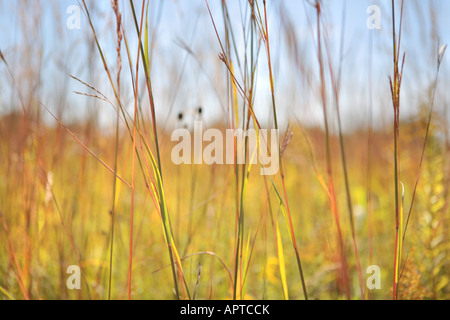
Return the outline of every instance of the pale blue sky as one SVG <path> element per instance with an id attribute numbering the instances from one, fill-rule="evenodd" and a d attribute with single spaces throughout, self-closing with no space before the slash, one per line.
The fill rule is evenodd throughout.
<path id="1" fill-rule="evenodd" d="M 150 6 L 151 21 L 155 21 L 159 8 L 161 13 L 161 19 L 158 27 L 152 75 L 160 118 L 165 119 L 170 109 L 174 118 L 178 111 L 204 105 L 208 119 L 222 119 L 223 79 L 217 76 L 224 73 L 224 68 L 217 56 L 220 50 L 204 0 L 153 0 Z M 64 103 L 73 107 L 64 109 L 66 113 L 75 118 L 83 117 L 89 110 L 89 99 L 75 96 L 72 91 L 86 91 L 83 87 L 68 78 L 67 74 L 72 74 L 86 81 L 90 79 L 103 91 L 108 94 L 108 88 L 98 55 L 94 55 L 96 68 L 88 69 L 87 40 L 90 33 L 86 20 L 82 17 L 81 30 L 68 30 L 65 25 L 67 17 L 66 8 L 78 2 L 71 0 L 31 0 L 25 10 L 21 1 L 0 0 L 0 49 L 15 70 L 21 69 L 20 61 L 24 54 L 20 49 L 24 42 L 21 26 L 25 21 L 38 36 L 34 45 L 42 47 L 44 56 L 47 62 L 43 64 L 41 80 L 43 84 L 39 99 L 54 109 L 62 108 L 60 104 Z M 342 109 L 344 122 L 349 126 L 356 122 L 366 119 L 367 113 L 369 67 L 369 38 L 373 39 L 373 73 L 374 113 L 380 122 L 390 121 L 390 113 L 388 77 L 392 72 L 391 45 L 391 13 L 389 0 L 324 0 L 326 20 L 333 62 L 338 62 L 343 10 L 345 7 L 345 41 L 342 80 Z M 275 71 L 278 105 L 284 119 L 292 119 L 292 112 L 309 123 L 320 124 L 322 118 L 317 96 L 318 77 L 317 60 L 315 54 L 315 32 L 309 29 L 307 16 L 313 24 L 315 20 L 314 11 L 301 0 L 268 0 L 269 24 Z M 405 105 L 403 115 L 414 115 L 435 73 L 435 54 L 437 43 L 431 37 L 433 19 L 437 25 L 437 31 L 442 43 L 450 43 L 450 0 L 423 1 L 405 0 L 403 49 L 407 54 L 404 82 Z M 94 16 L 101 40 L 112 66 L 115 60 L 113 19 L 109 0 L 95 0 L 100 12 Z M 289 52 L 281 22 L 280 6 L 292 21 L 304 65 L 310 76 L 302 75 L 295 67 Z M 268 101 L 269 85 L 263 51 L 258 72 L 258 97 L 256 101 L 256 110 L 261 117 L 270 118 Z M 241 44 L 243 40 L 240 30 L 241 8 L 245 9 L 246 0 L 228 0 L 230 14 L 236 29 L 236 41 Z M 381 7 L 382 30 L 368 30 L 366 26 L 368 15 L 366 11 L 369 5 L 377 5 Z M 8 110 L 9 93 L 7 76 L 4 67 L 0 66 L 0 83 L 3 87 L 0 112 Z M 223 29 L 219 0 L 208 0 L 220 34 Z M 202 67 L 178 45 L 180 39 L 187 43 L 202 63 Z M 448 82 L 450 69 L 448 58 L 442 69 L 441 88 Z M 130 23 L 128 0 L 120 0 L 126 23 Z M 33 30 L 33 16 L 37 12 L 43 27 Z M 107 106 L 102 106 L 102 117 L 108 121 L 112 117 Z M 178 78 L 182 79 L 177 94 L 173 92 Z M 431 18 L 431 3 L 437 8 L 435 17 Z M 123 68 L 124 81 L 128 80 L 129 69 Z M 64 93 L 63 103 L 54 92 Z M 131 45 L 134 30 L 129 28 Z M 447 102 L 444 93 L 441 99 L 444 106 Z M 127 103 L 127 92 L 125 87 L 124 99 Z M 135 1 L 136 7 L 140 7 L 140 1 Z"/>

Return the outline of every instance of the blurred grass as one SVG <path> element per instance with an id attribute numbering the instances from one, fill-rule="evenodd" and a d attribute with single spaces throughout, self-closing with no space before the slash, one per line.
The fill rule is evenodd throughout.
<path id="1" fill-rule="evenodd" d="M 371 263 L 381 267 L 382 289 L 368 292 L 367 297 L 373 299 L 389 299 L 393 295 L 395 232 L 394 148 L 398 147 L 399 176 L 405 188 L 404 204 L 415 202 L 399 264 L 398 298 L 403 299 L 450 299 L 449 178 L 449 139 L 447 118 L 433 108 L 437 81 L 430 85 L 431 98 L 423 94 L 419 115 L 398 122 L 400 136 L 395 147 L 391 128 L 380 125 L 350 132 L 325 132 L 319 128 L 301 126 L 300 120 L 292 128 L 292 136 L 278 142 L 283 151 L 281 174 L 272 180 L 260 176 L 258 166 L 175 166 L 171 159 L 170 129 L 157 121 L 150 76 L 154 43 L 146 20 L 141 47 L 130 51 L 128 37 L 142 33 L 139 22 L 148 19 L 143 8 L 140 17 L 134 13 L 135 24 L 124 35 L 128 61 L 119 55 L 115 67 L 108 65 L 92 22 L 91 54 L 102 61 L 113 92 L 119 126 L 111 132 L 99 125 L 95 112 L 85 119 L 54 127 L 43 121 L 39 97 L 41 72 L 27 65 L 29 82 L 37 84 L 30 89 L 8 63 L 8 79 L 18 91 L 12 111 L 0 117 L 0 299 L 107 299 L 110 292 L 113 299 L 174 299 L 191 295 L 199 299 L 305 299 L 299 271 L 303 274 L 310 299 L 364 299 L 357 264 L 361 263 L 363 282 L 367 276 L 365 271 Z M 229 128 L 259 126 L 254 110 L 257 76 L 256 65 L 265 60 L 258 58 L 265 50 L 271 90 L 263 93 L 270 97 L 274 126 L 278 128 L 275 83 L 271 65 L 278 63 L 269 46 L 268 19 L 262 2 L 253 2 L 246 13 L 250 18 L 243 23 L 242 30 L 233 29 L 227 6 L 223 3 L 222 10 L 225 33 L 220 59 L 226 66 L 227 77 L 223 79 L 229 118 L 209 126 L 224 131 Z M 121 65 L 130 71 L 133 89 L 134 119 L 129 115 L 121 96 Z M 82 291 L 71 291 L 66 288 L 67 266 L 79 264 L 83 269 Z M 334 69 L 321 58 L 322 91 Z M 306 73 L 296 51 L 292 67 L 311 82 L 310 75 Z M 342 245 L 337 240 L 333 211 L 342 213 L 340 219 Z M 293 48 L 297 48 L 295 29 L 287 23 L 285 30 Z M 332 183 L 336 205 L 330 209 L 330 194 L 324 176 Z M 347 267 L 349 289 L 342 291 L 341 274 Z M 340 81 L 331 75 L 338 109 Z M 242 37 L 246 40 L 244 49 L 238 45 L 234 37 Z M 145 91 L 149 100 L 144 103 L 140 90 Z M 323 104 L 329 103 L 327 93 L 323 92 Z M 141 111 L 148 103 L 150 116 Z M 415 191 L 418 171 L 422 177 Z M 64 96 L 68 93 L 62 90 L 54 93 Z M 145 90 L 139 89 L 136 83 L 143 83 Z M 114 173 L 124 180 L 113 180 Z M 0 63 L 7 64 L 2 53 Z M 340 266 L 345 259 L 349 267 Z M 68 134 L 68 128 L 79 141 Z M 326 46 L 328 59 L 332 54 Z"/>
<path id="2" fill-rule="evenodd" d="M 87 157 L 79 145 L 56 129 L 42 127 L 37 135 L 28 139 L 22 150 L 17 150 L 18 144 L 4 132 L 21 132 L 21 116 L 13 120 L 4 118 L 0 123 L 2 154 L 9 155 L 0 163 L 1 181 L 0 196 L 3 215 L 31 298 L 38 299 L 89 298 L 85 286 L 81 292 L 69 292 L 65 287 L 67 265 L 79 264 L 57 213 L 54 200 L 47 193 L 52 190 L 61 209 L 62 216 L 79 252 L 93 299 L 106 298 L 108 269 L 108 251 L 110 223 L 111 175 L 92 158 Z M 179 250 L 189 255 L 200 252 L 214 252 L 231 270 L 234 262 L 234 193 L 229 187 L 232 169 L 226 166 L 198 166 L 197 189 L 202 190 L 208 185 L 208 191 L 195 193 L 193 212 L 190 206 L 191 189 L 183 187 L 177 194 L 177 184 L 186 185 L 194 169 L 188 166 L 175 167 L 170 160 L 170 144 L 161 151 L 168 207 L 173 213 L 172 223 L 179 226 L 176 233 Z M 293 215 L 293 222 L 301 247 L 307 283 L 313 299 L 338 299 L 335 278 L 337 258 L 327 198 L 314 173 L 300 129 L 295 127 L 293 141 L 285 153 L 287 195 L 292 199 L 291 210 L 303 214 Z M 440 193 L 446 192 L 445 186 L 439 187 L 431 181 L 440 175 L 432 173 L 442 167 L 428 167 L 430 173 L 419 186 L 418 208 L 411 222 L 410 238 L 406 246 L 405 255 L 430 282 L 421 282 L 421 286 L 434 294 L 428 297 L 448 298 L 448 240 L 443 228 L 448 225 L 447 197 L 426 197 L 430 183 Z M 175 299 L 172 288 L 170 267 L 159 217 L 141 179 L 137 177 L 135 201 L 135 247 L 133 259 L 133 297 L 145 299 Z M 260 218 L 263 223 L 255 245 L 246 285 L 246 298 L 283 299 L 280 271 L 268 213 L 268 200 L 260 176 L 252 172 L 245 201 L 247 216 L 245 235 L 254 237 Z M 392 276 L 393 218 L 392 178 L 386 168 L 393 166 L 388 156 L 394 147 L 388 133 L 376 132 L 373 138 L 373 211 L 374 263 L 382 267 L 382 290 L 372 292 L 373 298 L 388 298 L 390 294 L 389 280 Z M 360 244 L 360 255 L 363 271 L 368 267 L 369 255 L 366 182 L 366 149 L 361 147 L 365 142 L 365 134 L 357 133 L 347 137 L 349 176 L 353 186 L 356 233 Z M 203 267 L 197 297 L 202 300 L 232 298 L 232 285 L 227 271 L 215 256 L 199 255 L 183 261 L 187 282 L 191 289 L 196 284 L 199 262 Z M 130 191 L 124 186 L 118 188 L 116 238 L 113 279 L 113 299 L 126 298 L 127 286 Z M 14 275 L 15 267 L 7 260 L 11 253 L 7 246 L 1 246 L 0 286 L 12 297 L 19 299 L 23 296 Z M 290 299 L 301 299 L 301 284 L 298 280 L 294 251 L 284 249 L 287 279 Z M 412 177 L 403 183 L 411 185 L 419 158 L 416 151 L 417 139 L 410 139 L 402 147 L 405 153 L 402 177 Z M 121 139 L 117 171 L 126 179 L 131 178 L 130 145 Z M 114 138 L 105 136 L 94 140 L 92 146 L 106 163 L 111 163 L 115 157 L 110 145 Z M 358 298 L 358 281 L 350 243 L 349 223 L 343 223 L 343 231 L 346 236 L 346 252 L 350 260 L 354 298 Z M 342 173 L 335 176 L 339 209 L 345 210 L 345 192 Z M 319 155 L 324 135 L 317 130 L 307 130 L 315 146 L 319 164 L 325 160 Z M 279 224 L 282 243 L 289 243 L 289 233 L 284 224 Z M 195 230 L 188 236 L 187 222 L 191 218 Z M 338 138 L 334 137 L 331 144 L 338 155 Z M 44 171 L 52 175 L 52 184 L 48 184 Z M 405 131 L 414 130 L 414 124 L 405 124 Z M 420 258 L 423 254 L 429 259 L 425 267 Z M 277 204 L 277 198 L 272 193 L 271 204 Z M 276 216 L 281 214 L 275 205 L 272 210 Z M 443 159 L 445 152 L 440 147 L 439 156 Z M 428 238 L 423 230 L 429 225 Z M 5 244 L 5 235 L 2 231 L 1 240 Z M 415 254 L 407 255 L 415 247 Z"/>

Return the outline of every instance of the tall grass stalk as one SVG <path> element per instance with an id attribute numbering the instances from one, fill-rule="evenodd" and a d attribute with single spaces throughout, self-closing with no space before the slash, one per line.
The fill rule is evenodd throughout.
<path id="1" fill-rule="evenodd" d="M 337 229 L 337 238 L 340 260 L 339 275 L 339 279 L 338 283 L 343 285 L 347 298 L 350 299 L 351 295 L 350 281 L 348 273 L 348 266 L 343 236 L 337 204 L 334 184 L 332 160 L 331 154 L 329 125 L 328 116 L 327 91 L 326 86 L 324 65 L 322 43 L 321 13 L 322 7 L 322 3 L 320 0 L 316 0 L 314 6 L 316 10 L 317 36 L 317 52 L 320 71 L 321 95 L 323 109 L 325 133 L 325 139 L 326 157 L 328 180 L 328 187 L 330 198 L 330 203 Z"/>
<path id="2" fill-rule="evenodd" d="M 135 122 L 133 131 L 132 133 L 128 117 L 120 99 L 119 93 L 111 75 L 107 62 L 100 45 L 90 17 L 89 11 L 84 0 L 83 0 L 84 12 L 88 20 L 96 42 L 97 48 L 102 60 L 104 68 L 108 76 L 118 104 L 117 110 L 120 110 L 133 143 L 138 140 L 134 138 L 134 129 L 139 136 L 140 144 L 140 148 L 136 147 L 137 157 L 141 165 L 141 169 L 145 179 L 146 175 L 150 177 L 152 184 L 151 186 L 147 185 L 149 190 L 161 216 L 164 234 L 168 250 L 172 268 L 172 272 L 176 297 L 180 300 L 180 296 L 177 278 L 181 278 L 183 292 L 185 297 L 189 297 L 189 291 L 186 284 L 180 258 L 174 242 L 170 220 L 167 209 L 164 192 L 161 161 L 157 128 L 156 123 L 156 115 L 151 83 L 150 77 L 148 41 L 148 24 L 145 17 L 145 33 L 143 29 L 146 4 L 148 9 L 148 2 L 143 1 L 141 20 L 140 28 L 137 20 L 135 8 L 132 0 L 130 0 L 130 4 L 132 15 L 134 19 L 137 35 L 140 40 L 139 45 L 140 55 L 143 57 L 142 62 L 145 75 L 145 82 L 148 93 L 152 118 L 152 124 L 154 140 L 154 144 L 156 149 L 156 158 L 154 157 L 150 147 Z M 147 170 L 142 166 L 141 157 L 147 165 Z M 145 46 L 141 37 L 143 33 L 145 37 Z M 130 189 L 134 189 L 129 184 Z M 139 85 L 136 81 L 135 86 Z M 129 61 L 130 65 L 133 62 Z"/>
<path id="3" fill-rule="evenodd" d="M 177 273 L 183 284 L 182 288 L 186 296 L 189 296 L 189 291 L 186 284 L 180 258 L 174 242 L 171 224 L 166 205 L 163 184 L 161 159 L 159 147 L 158 132 L 156 122 L 156 117 L 155 106 L 150 75 L 150 65 L 148 39 L 149 38 L 147 16 L 145 19 L 145 46 L 141 40 L 142 32 L 142 28 L 146 1 L 143 1 L 141 20 L 140 28 L 137 20 L 135 8 L 132 0 L 129 1 L 136 30 L 139 40 L 139 49 L 143 57 L 142 61 L 146 79 L 145 83 L 147 88 L 150 106 L 154 139 L 154 143 L 156 150 L 156 162 L 150 149 L 147 143 L 144 141 L 146 153 L 150 158 L 156 181 L 155 191 L 158 196 L 158 200 L 159 204 L 164 233 L 171 263 L 172 273 L 177 299 L 180 299 L 179 286 L 178 288 Z M 148 2 L 147 3 L 147 11 L 148 9 Z"/>
<path id="4" fill-rule="evenodd" d="M 394 266 L 393 299 L 396 300 L 398 296 L 397 288 L 399 279 L 399 274 L 402 252 L 403 213 L 403 206 L 401 205 L 399 188 L 400 186 L 399 147 L 400 131 L 400 95 L 404 64 L 406 55 L 404 53 L 401 67 L 400 64 L 400 49 L 402 28 L 403 16 L 404 0 L 402 0 L 401 7 L 399 33 L 398 40 L 396 34 L 396 27 L 395 1 L 392 0 L 392 18 L 393 32 L 392 36 L 393 40 L 393 52 L 394 72 L 393 77 L 390 78 L 390 84 L 392 96 L 392 100 L 394 109 L 394 163 L 395 201 L 395 226 L 396 234 L 395 243 Z"/>
<path id="5" fill-rule="evenodd" d="M 401 251 L 403 251 L 403 247 L 405 242 L 406 236 L 416 197 L 417 191 L 418 186 L 421 178 L 422 172 L 422 167 L 424 160 L 429 138 L 432 120 L 434 112 L 436 94 L 441 66 L 448 45 L 441 46 L 438 43 L 437 52 L 437 67 L 436 71 L 435 78 L 432 85 L 432 95 L 431 97 L 429 114 L 427 120 L 426 131 L 420 158 L 418 169 L 418 175 L 414 187 L 412 195 L 411 203 L 409 209 L 408 214 L 403 232 L 401 244 Z M 403 272 L 401 272 L 398 281 L 401 279 Z M 403 271 L 406 264 L 406 260 L 402 269 Z M 447 134 L 445 139 L 448 139 Z M 403 225 L 399 226 L 403 228 Z"/>
<path id="6" fill-rule="evenodd" d="M 429 114 L 427 120 L 426 131 L 419 164 L 419 170 L 417 179 L 414 187 L 413 194 L 410 207 L 407 218 L 405 228 L 403 234 L 403 244 L 405 239 L 414 204 L 417 190 L 419 182 L 420 182 L 422 165 L 425 157 L 425 153 L 429 138 L 432 120 L 434 112 L 436 94 L 441 66 L 447 47 L 447 45 L 440 47 L 438 44 L 437 59 L 437 68 L 435 78 L 433 82 L 432 97 L 431 96 L 430 109 Z"/>
<path id="7" fill-rule="evenodd" d="M 258 29 L 260 37 L 265 45 L 268 61 L 275 129 L 279 129 L 278 124 L 275 99 L 275 94 L 268 34 L 268 24 L 267 17 L 266 2 L 263 0 L 264 8 L 264 21 L 257 1 L 250 2 L 251 15 L 250 24 L 250 45 L 251 47 L 250 72 L 247 78 L 247 68 L 245 68 L 244 77 L 244 86 L 240 85 L 235 76 L 229 50 L 225 50 L 217 30 L 216 25 L 207 0 L 205 0 L 222 52 L 220 55 L 221 59 L 225 64 L 229 72 L 234 90 L 234 93 L 238 92 L 244 100 L 242 120 L 242 129 L 248 129 L 252 118 L 257 130 L 262 129 L 253 111 L 254 90 L 255 86 L 254 83 L 257 61 L 253 60 L 254 54 L 254 44 L 257 40 L 254 34 Z M 240 188 L 240 199 L 236 199 L 238 207 L 236 242 L 234 291 L 233 298 L 237 299 L 239 277 L 243 274 L 241 267 L 241 263 L 243 259 L 244 233 L 244 204 L 245 194 L 251 166 L 247 167 L 244 163 L 241 174 L 242 174 Z M 292 242 L 295 251 L 301 279 L 304 296 L 308 298 L 301 260 L 296 239 L 288 201 L 283 168 L 280 160 L 280 172 L 284 193 L 284 197 L 278 191 L 273 181 L 272 184 L 277 193 L 282 211 L 285 216 Z M 247 152 L 248 139 L 246 136 L 245 143 L 245 157 L 249 156 Z M 237 167 L 235 167 L 236 181 L 239 186 L 239 175 Z M 237 49 L 234 40 L 233 31 L 230 32 L 236 51 Z M 281 160 L 280 144 L 278 140 L 278 149 Z M 239 119 L 237 111 L 234 119 Z M 226 24 L 226 28 L 230 28 L 230 24 Z M 235 160 L 236 158 L 236 142 L 235 144 Z M 242 281 L 241 283 L 241 298 L 242 296 Z M 244 64 L 247 66 L 247 59 Z M 258 131 L 258 141 L 260 139 Z"/>
<path id="8" fill-rule="evenodd" d="M 109 279 L 108 300 L 111 300 L 112 288 L 113 267 L 114 247 L 114 240 L 116 217 L 116 208 L 117 186 L 117 179 L 114 175 L 113 186 L 112 206 L 111 215 L 111 221 L 110 258 Z M 116 16 L 117 31 L 117 76 L 116 80 L 117 90 L 118 103 L 120 104 L 120 76 L 122 67 L 121 60 L 121 45 L 122 41 L 121 24 L 121 16 L 119 12 L 118 4 L 118 0 L 113 0 L 111 4 L 114 12 Z M 117 105 L 116 117 L 115 140 L 114 167 L 114 172 L 118 172 L 118 164 L 119 142 L 120 132 L 119 134 L 120 114 L 120 106 Z"/>
<path id="9" fill-rule="evenodd" d="M 286 220 L 291 237 L 290 237 L 295 253 L 302 286 L 303 293 L 305 300 L 309 300 L 303 269 L 300 253 L 295 234 L 293 222 L 288 199 L 284 169 L 282 159 L 282 150 L 278 139 L 278 149 L 280 173 L 284 195 L 283 199 L 287 210 Z M 273 113 L 275 129 L 279 131 L 277 112 L 275 94 L 274 80 L 271 56 L 267 11 L 266 0 L 263 0 L 264 12 L 264 26 L 261 20 L 261 29 L 263 32 L 263 39 L 266 45 L 267 56 L 269 73 L 272 102 Z"/>
<path id="10" fill-rule="evenodd" d="M 368 77 L 369 89 L 368 114 L 367 147 L 367 163 L 366 202 L 368 222 L 369 254 L 369 265 L 373 265 L 373 210 L 372 187 L 372 176 L 373 164 L 372 160 L 373 148 L 373 33 L 371 33 L 369 41 L 369 57 L 368 68 L 369 68 Z M 371 300 L 372 296 L 370 290 L 366 290 L 366 297 Z"/>
<path id="11" fill-rule="evenodd" d="M 324 38 L 327 54 L 328 65 L 332 84 L 336 110 L 338 126 L 339 146 L 340 146 L 342 167 L 344 175 L 345 187 L 348 211 L 355 258 L 359 281 L 361 296 L 364 300 L 365 295 L 364 282 L 360 260 L 358 250 L 357 238 L 355 228 L 353 208 L 347 164 L 345 147 L 340 108 L 340 93 L 344 48 L 345 40 L 344 42 L 345 26 L 345 11 L 346 7 L 344 3 L 343 15 L 342 20 L 341 41 L 339 59 L 339 66 L 337 74 L 334 73 L 332 62 L 332 58 L 327 37 Z"/>

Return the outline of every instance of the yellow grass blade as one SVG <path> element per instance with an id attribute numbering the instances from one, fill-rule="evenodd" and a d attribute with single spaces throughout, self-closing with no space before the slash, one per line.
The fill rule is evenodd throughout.
<path id="1" fill-rule="evenodd" d="M 280 274 L 283 290 L 283 292 L 285 300 L 289 300 L 289 296 L 288 289 L 286 273 L 285 259 L 282 241 L 278 222 L 277 220 L 276 227 L 277 238 L 278 252 L 278 258 L 279 262 Z"/>

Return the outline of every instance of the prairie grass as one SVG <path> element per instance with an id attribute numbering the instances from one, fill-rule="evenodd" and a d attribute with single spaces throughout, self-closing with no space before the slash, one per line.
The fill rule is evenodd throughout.
<path id="1" fill-rule="evenodd" d="M 196 34 L 177 38 L 173 45 L 186 59 L 180 62 L 157 54 L 166 25 L 163 2 L 125 0 L 107 2 L 107 10 L 89 0 L 80 2 L 89 59 L 79 71 L 66 65 L 64 80 L 51 94 L 59 103 L 41 97 L 48 79 L 42 68 L 47 62 L 38 30 L 34 42 L 25 36 L 19 43 L 35 60 L 17 54 L 18 48 L 0 48 L 0 75 L 6 97 L 0 104 L 0 299 L 237 299 L 450 299 L 449 180 L 449 141 L 446 84 L 446 46 L 437 40 L 431 78 L 412 79 L 415 55 L 408 52 L 408 23 L 413 13 L 420 15 L 409 2 L 389 0 L 391 30 L 380 34 L 391 43 L 392 76 L 385 73 L 381 92 L 373 70 L 381 65 L 381 51 L 370 35 L 368 65 L 356 65 L 364 75 L 365 98 L 368 102 L 367 119 L 358 121 L 352 110 L 361 106 L 355 97 L 349 104 L 347 92 L 358 89 L 356 75 L 349 80 L 347 52 L 353 42 L 346 37 L 351 5 L 343 1 L 338 37 L 330 25 L 329 3 L 319 0 L 303 1 L 305 35 L 296 28 L 286 3 L 265 1 L 201 1 L 198 25 L 209 32 L 201 41 L 201 51 L 195 45 Z M 238 142 L 234 140 L 234 165 L 175 165 L 172 161 L 172 127 L 191 127 L 193 120 L 202 120 L 205 126 L 222 131 L 255 129 L 261 148 L 268 148 L 260 129 L 278 129 L 276 152 L 280 166 L 277 175 L 260 176 L 260 165 L 237 164 Z M 90 104 L 85 117 L 71 121 L 65 115 L 75 98 Z M 73 264 L 81 267 L 81 290 L 67 289 L 67 268 Z M 381 288 L 375 291 L 367 286 L 367 268 L 373 264 L 381 268 Z M 428 86 L 419 90 L 419 112 L 403 116 L 412 99 L 411 81 Z M 250 152 L 248 136 L 244 141 L 245 159 L 258 158 L 258 151 Z M 18 30 L 29 37 L 32 30 L 23 16 Z M 389 106 L 388 122 L 382 122 L 376 114 L 385 105 Z M 102 123 L 99 110 L 104 108 L 112 124 Z M 101 9 L 109 19 L 107 32 L 103 32 Z M 200 96 L 198 105 L 187 105 L 195 95 Z M 166 62 L 172 72 L 158 72 Z M 213 96 L 220 110 L 208 106 Z M 288 79 L 281 70 L 286 67 L 293 73 Z M 320 115 L 317 126 L 311 123 L 315 113 Z M 35 0 L 32 5 L 43 9 L 43 2 Z M 43 23 L 38 9 L 34 20 Z M 77 89 L 70 92 L 69 80 Z M 432 27 L 436 20 L 426 17 Z M 355 121 L 351 130 L 345 125 Z"/>

